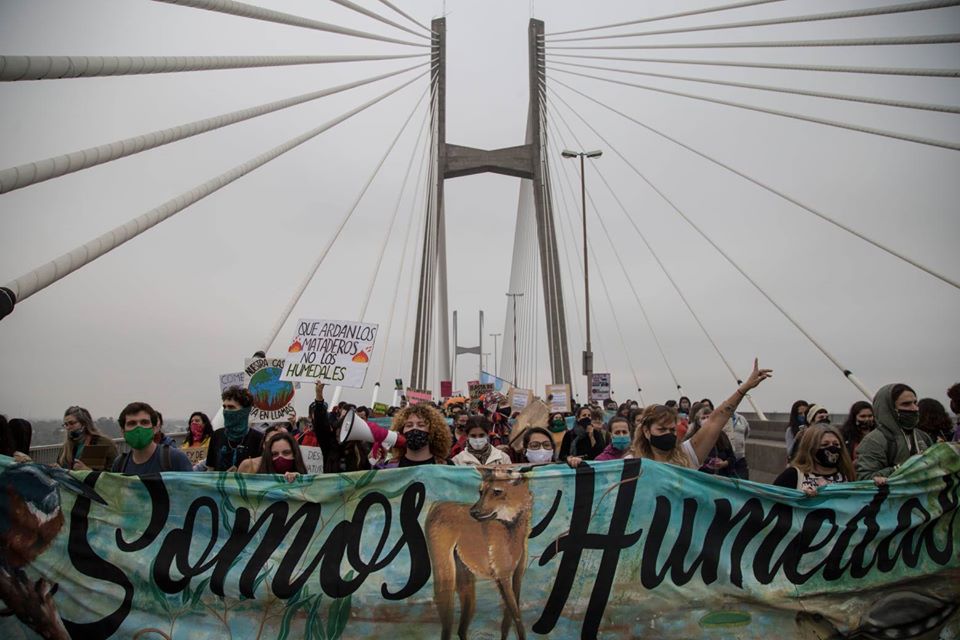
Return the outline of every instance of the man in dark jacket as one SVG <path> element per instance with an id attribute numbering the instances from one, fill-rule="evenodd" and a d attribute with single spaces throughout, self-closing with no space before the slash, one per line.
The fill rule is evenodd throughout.
<path id="1" fill-rule="evenodd" d="M 905 461 L 911 456 L 922 452 L 932 445 L 929 436 L 917 427 L 919 420 L 919 410 L 916 393 L 906 384 L 890 384 L 878 390 L 873 400 L 873 409 L 877 427 L 863 438 L 858 448 L 855 466 L 858 480 L 889 476 Z"/>

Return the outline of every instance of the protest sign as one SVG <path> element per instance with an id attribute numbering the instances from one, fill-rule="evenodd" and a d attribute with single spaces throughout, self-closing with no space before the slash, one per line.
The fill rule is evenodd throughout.
<path id="1" fill-rule="evenodd" d="M 247 358 L 245 362 L 244 379 L 245 385 L 254 399 L 249 419 L 250 425 L 285 421 L 287 417 L 296 413 L 293 406 L 294 388 L 292 383 L 280 380 L 284 365 L 283 358 Z"/>
<path id="2" fill-rule="evenodd" d="M 299 446 L 308 474 L 319 474 L 323 473 L 323 453 L 320 447 L 308 446 Z"/>
<path id="3" fill-rule="evenodd" d="M 534 398 L 519 414 L 513 423 L 508 442 L 516 451 L 523 452 L 523 443 L 522 436 L 524 431 L 530 427 L 541 427 L 546 428 L 549 423 L 549 411 L 547 406 L 543 401 L 538 398 Z"/>
<path id="4" fill-rule="evenodd" d="M 244 371 L 222 374 L 219 377 L 220 390 L 221 394 L 227 389 L 233 386 L 243 387 L 244 383 Z"/>
<path id="5" fill-rule="evenodd" d="M 452 396 L 452 380 L 444 380 L 440 382 L 440 392 L 441 398 L 448 398 Z"/>
<path id="6" fill-rule="evenodd" d="M 290 483 L 275 475 L 172 473 L 142 477 L 92 472 L 59 472 L 0 456 L 0 485 L 6 487 L 0 564 L 0 589 L 8 615 L 0 618 L 0 638 L 118 638 L 348 639 L 450 637 L 459 625 L 462 637 L 488 637 L 506 616 L 508 638 L 726 638 L 766 640 L 960 638 L 960 541 L 956 530 L 960 501 L 960 449 L 944 442 L 908 460 L 879 488 L 869 481 L 829 484 L 811 499 L 797 490 L 728 479 L 646 459 L 514 469 L 424 465 L 401 469 L 301 477 Z M 31 496 L 43 496 L 58 515 L 42 524 L 24 504 Z M 459 614 L 455 585 L 471 584 L 471 615 Z"/>
<path id="7" fill-rule="evenodd" d="M 382 403 L 378 402 L 374 403 L 372 409 L 374 413 L 383 416 L 387 413 L 389 409 L 389 405 Z"/>
<path id="8" fill-rule="evenodd" d="M 592 373 L 591 398 L 593 400 L 607 400 L 611 398 L 611 394 L 610 373 Z"/>
<path id="9" fill-rule="evenodd" d="M 545 396 L 551 413 L 567 413 L 571 411 L 570 385 L 566 384 L 553 384 L 545 386 Z"/>
<path id="10" fill-rule="evenodd" d="M 403 380 L 399 378 L 395 379 L 395 390 L 398 391 L 402 391 L 403 389 Z"/>
<path id="11" fill-rule="evenodd" d="M 475 383 L 468 384 L 468 388 L 471 400 L 480 400 L 484 395 L 494 391 L 496 387 L 491 383 L 483 383 L 477 382 Z"/>
<path id="12" fill-rule="evenodd" d="M 531 401 L 533 397 L 533 393 L 532 390 L 514 388 L 509 391 L 508 397 L 511 408 L 515 411 L 522 411 Z"/>
<path id="13" fill-rule="evenodd" d="M 432 391 L 427 390 L 422 392 L 410 389 L 407 389 L 405 394 L 407 398 L 408 404 L 413 405 L 424 403 L 428 403 L 432 401 Z"/>
<path id="14" fill-rule="evenodd" d="M 321 382 L 347 388 L 362 388 L 369 362 L 371 358 L 378 330 L 378 325 L 355 322 L 314 319 L 300 319 L 297 324 L 296 332 L 287 350 L 282 380 L 302 382 Z"/>
<path id="15" fill-rule="evenodd" d="M 205 461 L 207 457 L 207 446 L 185 446 L 180 449 L 188 458 L 191 464 L 194 465 Z"/>

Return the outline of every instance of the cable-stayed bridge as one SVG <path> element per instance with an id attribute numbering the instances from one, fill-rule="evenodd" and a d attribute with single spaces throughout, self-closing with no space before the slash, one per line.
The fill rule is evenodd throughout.
<path id="1" fill-rule="evenodd" d="M 586 343 L 584 267 L 589 273 L 595 371 L 614 370 L 618 398 L 702 393 L 693 382 L 705 367 L 733 382 L 762 345 L 790 341 L 804 349 L 799 369 L 816 391 L 849 384 L 848 396 L 868 395 L 886 379 L 872 379 L 860 370 L 896 371 L 903 363 L 894 344 L 924 338 L 942 342 L 924 352 L 956 360 L 946 318 L 957 308 L 960 268 L 948 247 L 956 244 L 955 187 L 942 178 L 958 167 L 957 2 L 919 2 L 826 8 L 793 2 L 752 2 L 690 7 L 630 19 L 560 26 L 531 17 L 513 71 L 525 77 L 526 104 L 509 117 L 522 124 L 521 136 L 504 144 L 463 144 L 452 99 L 465 83 L 447 56 L 458 34 L 457 14 L 426 21 L 391 3 L 333 2 L 357 27 L 245 3 L 193 1 L 153 3 L 205 28 L 242 22 L 250 32 L 324 34 L 332 48 L 282 55 L 81 55 L 3 51 L 0 73 L 5 96 L 36 106 L 35 117 L 18 110 L 36 150 L 58 150 L 13 158 L 0 169 L 0 200 L 4 222 L 3 327 L 12 342 L 53 343 L 59 329 L 16 325 L 17 318 L 45 296 L 52 298 L 89 269 L 116 271 L 144 239 L 245 183 L 276 163 L 348 156 L 346 144 L 367 144 L 363 167 L 345 159 L 351 180 L 322 186 L 337 191 L 335 207 L 318 194 L 314 220 L 234 252 L 236 263 L 218 271 L 190 268 L 190 258 L 170 247 L 168 278 L 184 277 L 229 296 L 248 296 L 261 336 L 238 352 L 278 350 L 298 312 L 379 323 L 383 329 L 367 385 L 403 378 L 416 388 L 438 390 L 440 380 L 466 381 L 450 329 L 451 306 L 459 306 L 461 322 L 476 309 L 450 304 L 450 293 L 464 283 L 448 274 L 472 242 L 457 230 L 460 214 L 447 192 L 463 177 L 488 172 L 519 178 L 519 195 L 501 246 L 487 252 L 491 261 L 509 262 L 506 279 L 483 285 L 497 292 L 497 307 L 486 306 L 487 328 L 502 328 L 498 344 L 480 327 L 479 355 L 496 347 L 499 376 L 539 391 L 546 382 L 568 382 L 584 398 L 581 355 Z M 92 94 L 101 89 L 166 92 L 175 78 L 225 72 L 286 79 L 285 72 L 342 68 L 340 80 L 292 93 L 280 79 L 263 98 L 198 118 L 162 118 L 162 126 L 67 147 L 42 135 L 44 86 L 92 83 Z M 194 173 L 187 185 L 144 207 L 138 202 L 112 223 L 85 229 L 68 194 L 82 201 L 110 168 L 213 136 L 228 145 L 232 129 L 257 127 L 257 137 L 244 152 Z M 215 301 L 191 318 L 181 340 L 197 351 L 216 326 L 247 322 L 235 309 L 222 317 Z M 68 216 L 71 235 L 21 251 L 27 211 L 39 211 L 49 229 Z M 273 126 L 298 108 L 318 104 L 335 105 L 306 129 Z M 57 306 L 71 309 L 98 301 L 94 274 Z M 244 286 L 245 273 L 272 271 L 268 306 Z M 139 310 L 112 330 L 118 349 L 142 339 L 131 326 Z M 327 299 L 316 286 L 337 279 L 350 279 L 349 291 Z M 276 219 L 269 210 L 258 219 L 222 219 L 219 224 L 271 227 Z M 283 257 L 288 234 L 310 243 L 297 249 L 296 269 Z M 563 149 L 604 153 L 582 165 L 562 159 Z M 754 261 L 755 246 L 782 245 L 775 262 Z M 864 325 L 842 342 L 823 322 Z M 163 163 L 129 181 L 164 182 Z M 844 173 L 809 170 L 812 157 L 829 169 L 845 158 Z M 935 300 L 931 319 L 909 292 Z M 886 212 L 876 202 L 892 192 L 903 199 Z M 282 186 L 271 193 L 270 209 L 284 209 Z M 294 170 L 288 179 L 309 184 L 311 172 Z M 696 358 L 675 338 L 681 324 Z M 466 270 L 480 281 L 487 269 L 476 263 Z M 363 231 L 362 250 L 343 251 Z M 812 276 L 811 289 L 797 283 L 796 272 Z M 390 203 L 370 217 L 370 201 Z M 207 244 L 216 245 L 219 231 L 208 228 Z M 818 157 L 806 144 L 805 137 L 819 141 Z"/>

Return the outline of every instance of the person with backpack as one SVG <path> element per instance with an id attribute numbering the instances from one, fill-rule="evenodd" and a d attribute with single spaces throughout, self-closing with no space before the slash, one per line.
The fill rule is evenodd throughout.
<path id="1" fill-rule="evenodd" d="M 155 443 L 155 436 L 159 432 L 160 422 L 159 415 L 148 403 L 134 402 L 129 404 L 121 411 L 118 422 L 122 433 L 131 450 L 118 457 L 113 464 L 112 471 L 132 475 L 142 475 L 170 471 L 192 471 L 193 467 L 187 456 L 181 451 L 166 444 Z"/>
<path id="2" fill-rule="evenodd" d="M 858 480 L 863 480 L 878 477 L 888 477 L 905 461 L 911 456 L 922 452 L 932 445 L 930 437 L 918 428 L 919 420 L 919 410 L 916 392 L 906 384 L 899 383 L 886 385 L 877 391 L 873 400 L 873 408 L 876 424 L 876 428 L 864 437 L 857 450 L 855 465 Z"/>

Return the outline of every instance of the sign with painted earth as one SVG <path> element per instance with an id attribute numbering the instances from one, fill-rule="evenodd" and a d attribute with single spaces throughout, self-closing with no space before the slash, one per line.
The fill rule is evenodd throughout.
<path id="1" fill-rule="evenodd" d="M 247 358 L 244 373 L 247 388 L 253 397 L 253 407 L 250 417 L 250 424 L 281 421 L 286 420 L 287 416 L 294 414 L 293 400 L 295 391 L 292 383 L 280 380 L 284 363 L 283 358 Z"/>

